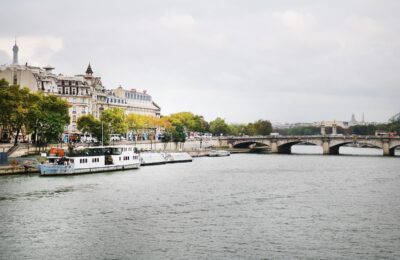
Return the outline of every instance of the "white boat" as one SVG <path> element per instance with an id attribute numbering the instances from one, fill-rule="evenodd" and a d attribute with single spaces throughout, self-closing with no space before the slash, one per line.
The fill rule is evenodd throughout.
<path id="1" fill-rule="evenodd" d="M 178 152 L 174 153 L 164 153 L 164 158 L 166 159 L 167 163 L 171 163 L 188 162 L 192 162 L 193 160 L 192 156 L 188 153 L 184 152 Z"/>
<path id="2" fill-rule="evenodd" d="M 226 156 L 230 156 L 230 152 L 225 150 L 210 150 L 208 156 L 211 157 L 217 157 Z"/>
<path id="3" fill-rule="evenodd" d="M 91 173 L 111 171 L 121 170 L 136 169 L 140 167 L 140 162 L 139 155 L 135 153 L 133 147 L 125 146 L 109 146 L 105 147 L 99 147 L 87 148 L 73 153 L 75 154 L 65 157 L 63 157 L 55 161 L 40 165 L 40 176 L 48 176 L 67 175 Z"/>
<path id="4" fill-rule="evenodd" d="M 161 153 L 151 152 L 141 152 L 140 155 L 141 166 L 152 165 L 164 164 L 168 162 L 166 160 L 165 158 Z"/>

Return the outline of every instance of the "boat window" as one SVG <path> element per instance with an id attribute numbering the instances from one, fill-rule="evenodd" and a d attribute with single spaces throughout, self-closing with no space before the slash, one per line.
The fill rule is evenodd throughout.
<path id="1" fill-rule="evenodd" d="M 83 159 L 80 159 L 80 163 L 87 163 L 87 158 Z"/>
<path id="2" fill-rule="evenodd" d="M 74 163 L 74 159 L 70 159 L 70 163 Z"/>
<path id="3" fill-rule="evenodd" d="M 120 155 L 122 152 L 122 148 L 111 148 L 111 154 L 114 155 Z"/>

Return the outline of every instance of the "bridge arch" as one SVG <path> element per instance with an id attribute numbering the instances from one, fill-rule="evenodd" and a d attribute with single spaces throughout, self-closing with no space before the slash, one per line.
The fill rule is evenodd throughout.
<path id="1" fill-rule="evenodd" d="M 269 145 L 265 143 L 258 141 L 249 141 L 251 140 L 247 141 L 239 142 L 233 144 L 233 148 L 249 148 L 253 145 L 260 146 L 268 146 L 269 148 Z"/>
<path id="2" fill-rule="evenodd" d="M 297 140 L 295 141 L 291 141 L 280 144 L 279 143 L 277 147 L 278 153 L 283 154 L 290 154 L 291 152 L 291 148 L 293 145 L 300 144 L 317 145 L 321 145 L 313 142 L 302 140 Z"/>
<path id="3" fill-rule="evenodd" d="M 344 141 L 346 142 L 335 143 L 335 144 L 330 146 L 329 149 L 329 154 L 334 155 L 339 155 L 339 151 L 340 147 L 350 144 L 354 143 L 356 142 L 352 141 Z M 375 142 L 373 142 L 362 140 L 364 141 L 358 142 L 355 143 L 359 144 L 367 144 L 371 146 L 372 147 L 378 148 L 382 149 L 383 147 L 379 145 Z"/>
<path id="4" fill-rule="evenodd" d="M 395 156 L 395 150 L 398 148 L 400 148 L 400 143 L 399 143 L 397 144 L 396 144 L 390 147 L 389 150 L 389 155 L 391 156 Z"/>

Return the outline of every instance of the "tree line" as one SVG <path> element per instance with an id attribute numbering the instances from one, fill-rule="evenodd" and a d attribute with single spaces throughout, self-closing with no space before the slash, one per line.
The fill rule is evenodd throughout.
<path id="1" fill-rule="evenodd" d="M 154 139 L 155 129 L 161 130 L 163 141 L 185 142 L 189 132 L 210 133 L 216 136 L 227 135 L 242 136 L 269 135 L 272 131 L 278 132 L 282 135 L 320 135 L 320 127 L 305 126 L 283 129 L 273 129 L 269 120 L 260 120 L 245 124 L 226 123 L 225 119 L 219 117 L 209 122 L 205 120 L 203 116 L 187 112 L 174 113 L 167 116 L 156 117 L 148 115 L 132 114 L 126 115 L 123 109 L 117 108 L 110 108 L 101 112 L 99 120 L 91 114 L 79 117 L 77 123 L 78 130 L 84 133 L 89 133 L 100 141 L 103 136 L 105 144 L 109 143 L 110 134 L 124 134 L 131 132 L 139 135 L 148 133 L 150 139 Z M 43 145 L 60 141 L 60 137 L 66 127 L 70 122 L 68 102 L 56 96 L 33 93 L 27 88 L 22 88 L 17 85 L 10 85 L 3 78 L 0 82 L 0 128 L 2 135 L 0 137 L 2 141 L 13 136 L 15 146 L 20 136 L 24 140 L 29 134 L 32 142 Z M 374 135 L 377 130 L 400 133 L 400 121 L 396 120 L 386 124 L 370 125 L 358 125 L 345 129 L 338 127 L 336 131 L 340 134 Z"/>
<path id="2" fill-rule="evenodd" d="M 14 145 L 18 145 L 18 140 L 20 136 L 25 140 L 26 136 L 31 135 L 32 137 L 31 141 L 40 145 L 44 145 L 48 143 L 58 142 L 60 135 L 64 130 L 64 127 L 68 124 L 70 120 L 68 112 L 69 104 L 64 100 L 58 97 L 45 95 L 41 93 L 33 93 L 27 88 L 22 88 L 17 85 L 11 85 L 2 78 L 0 81 L 0 129 L 2 134 L 1 141 L 8 141 L 14 135 Z"/>
<path id="3" fill-rule="evenodd" d="M 253 123 L 243 124 L 227 124 L 224 119 L 219 117 L 209 122 L 206 121 L 203 116 L 194 114 L 190 112 L 180 112 L 158 118 L 150 115 L 128 114 L 127 116 L 121 108 L 110 108 L 103 111 L 99 119 L 97 119 L 92 115 L 86 115 L 78 118 L 77 125 L 78 129 L 82 132 L 91 134 L 99 140 L 102 140 L 105 144 L 109 143 L 110 134 L 124 134 L 128 132 L 132 132 L 138 135 L 146 133 L 150 135 L 149 140 L 154 139 L 155 129 L 161 129 L 162 133 L 161 140 L 165 142 L 173 141 L 174 142 L 185 142 L 189 132 L 210 133 L 217 136 L 224 135 L 267 135 L 273 130 L 270 122 L 266 120 L 259 120 Z"/>

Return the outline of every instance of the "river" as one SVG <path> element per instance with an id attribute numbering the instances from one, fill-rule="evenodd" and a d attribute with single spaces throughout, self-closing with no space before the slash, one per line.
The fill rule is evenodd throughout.
<path id="1" fill-rule="evenodd" d="M 400 258 L 400 159 L 377 156 L 272 155 L 271 155 L 240 154 L 222 158 L 196 158 L 193 163 L 175 164 L 143 167 L 139 170 L 64 177 L 4 176 L 0 178 L 0 259 L 294 259 L 355 259 Z"/>

